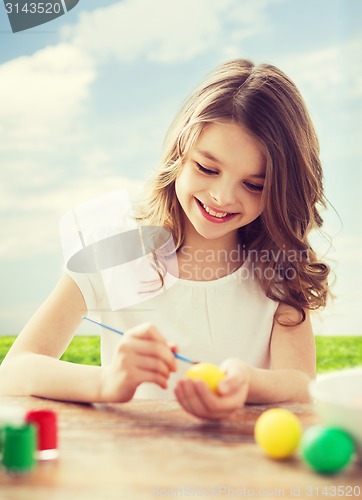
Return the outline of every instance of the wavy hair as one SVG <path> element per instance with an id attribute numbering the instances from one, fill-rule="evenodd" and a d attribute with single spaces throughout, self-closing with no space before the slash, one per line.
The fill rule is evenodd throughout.
<path id="1" fill-rule="evenodd" d="M 308 240 L 310 230 L 322 227 L 322 221 L 319 209 L 326 205 L 323 188 L 323 176 L 319 154 L 319 143 L 306 106 L 295 84 L 280 70 L 273 65 L 265 64 L 255 65 L 248 60 L 238 59 L 223 64 L 208 76 L 183 105 L 170 127 L 166 136 L 160 166 L 147 186 L 139 217 L 144 223 L 162 226 L 170 230 L 174 238 L 176 250 L 182 246 L 184 238 L 184 215 L 175 193 L 175 181 L 185 160 L 206 124 L 230 121 L 242 125 L 262 146 L 266 159 L 266 176 L 262 197 L 264 210 L 255 221 L 239 229 L 240 239 L 247 251 L 257 278 L 269 298 L 286 303 L 300 312 L 302 322 L 305 318 L 304 309 L 316 309 L 325 305 L 328 293 L 328 282 L 329 266 L 318 259 Z M 259 258 L 266 251 L 270 258 Z"/>

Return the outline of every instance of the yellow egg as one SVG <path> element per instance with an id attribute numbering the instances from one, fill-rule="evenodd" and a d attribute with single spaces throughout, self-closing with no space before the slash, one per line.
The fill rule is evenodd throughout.
<path id="1" fill-rule="evenodd" d="M 204 381 L 211 390 L 216 393 L 219 382 L 225 377 L 225 372 L 221 371 L 219 367 L 210 363 L 198 363 L 189 368 L 185 374 L 185 378 L 186 377 L 193 380 L 200 380 Z"/>
<path id="2" fill-rule="evenodd" d="M 273 408 L 262 413 L 256 422 L 254 432 L 255 439 L 258 445 L 264 450 L 266 454 L 273 458 L 279 459 L 283 459 L 292 455 L 298 447 L 302 434 L 302 427 L 299 418 L 293 413 L 288 410 L 281 408 Z"/>

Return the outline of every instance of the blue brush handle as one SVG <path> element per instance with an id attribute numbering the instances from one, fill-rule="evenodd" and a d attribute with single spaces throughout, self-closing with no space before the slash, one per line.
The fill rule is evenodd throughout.
<path id="1" fill-rule="evenodd" d="M 114 332 L 121 335 L 125 335 L 123 334 L 125 333 L 112 327 L 90 318 L 86 316 L 83 316 L 83 320 L 84 319 L 93 323 L 97 324 L 97 325 Z M 196 364 L 199 362 L 194 361 L 187 357 L 176 352 L 172 351 L 174 355 L 176 358 L 191 364 Z"/>

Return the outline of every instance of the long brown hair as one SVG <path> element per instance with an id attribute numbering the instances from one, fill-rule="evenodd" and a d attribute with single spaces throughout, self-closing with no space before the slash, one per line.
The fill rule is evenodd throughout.
<path id="1" fill-rule="evenodd" d="M 172 232 L 177 250 L 182 246 L 184 237 L 183 213 L 175 193 L 175 182 L 185 158 L 194 145 L 206 124 L 229 120 L 241 125 L 258 140 L 264 150 L 266 161 L 266 175 L 263 193 L 263 212 L 255 221 L 239 229 L 241 240 L 248 253 L 256 277 L 269 298 L 291 305 L 301 313 L 301 321 L 305 319 L 304 308 L 315 309 L 325 305 L 328 292 L 327 278 L 329 273 L 329 267 L 318 259 L 308 240 L 309 231 L 323 226 L 319 208 L 326 205 L 323 189 L 323 177 L 319 154 L 318 140 L 306 106 L 296 86 L 284 73 L 274 66 L 267 64 L 255 65 L 248 60 L 240 59 L 225 63 L 212 72 L 183 105 L 172 124 L 166 136 L 160 168 L 148 185 L 140 215 L 144 222 L 165 227 Z"/>

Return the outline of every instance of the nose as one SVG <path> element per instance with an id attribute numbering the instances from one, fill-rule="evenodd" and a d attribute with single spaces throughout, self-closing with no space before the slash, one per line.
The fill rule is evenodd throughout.
<path id="1" fill-rule="evenodd" d="M 219 182 L 213 186 L 209 193 L 211 198 L 221 207 L 227 208 L 229 206 L 234 205 L 237 200 L 236 188 L 229 182 Z"/>

